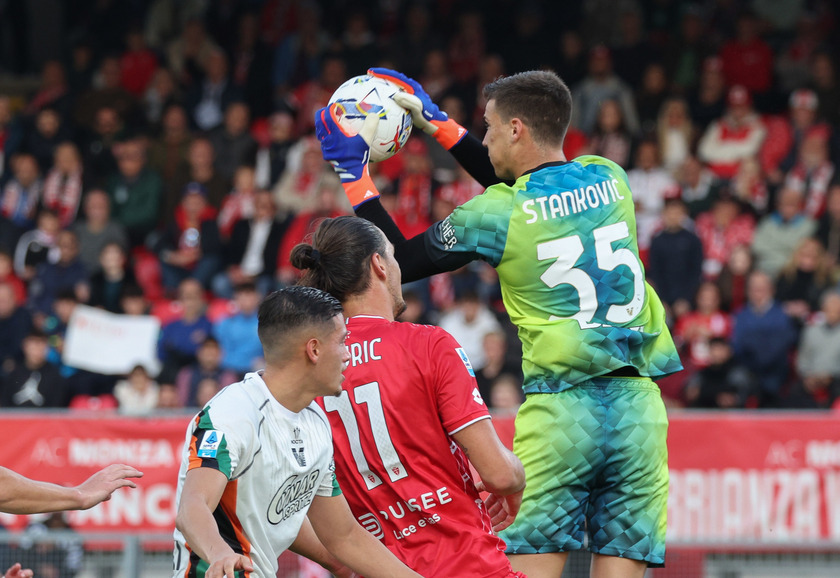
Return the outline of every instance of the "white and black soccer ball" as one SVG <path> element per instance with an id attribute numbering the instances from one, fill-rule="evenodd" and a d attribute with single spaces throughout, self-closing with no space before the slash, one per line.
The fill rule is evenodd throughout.
<path id="1" fill-rule="evenodd" d="M 367 114 L 377 114 L 380 118 L 378 128 L 371 145 L 370 162 L 382 161 L 396 154 L 406 143 L 410 135 L 412 127 L 412 120 L 410 112 L 396 103 L 391 97 L 403 89 L 397 85 L 382 78 L 366 75 L 362 75 L 347 80 L 334 92 L 329 101 L 330 104 L 337 103 L 335 111 L 338 122 L 347 132 L 357 134 L 361 128 Z"/>

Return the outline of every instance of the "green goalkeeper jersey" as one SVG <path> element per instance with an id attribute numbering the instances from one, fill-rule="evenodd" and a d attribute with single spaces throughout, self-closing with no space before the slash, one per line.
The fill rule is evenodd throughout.
<path id="1" fill-rule="evenodd" d="M 513 323 L 517 326 L 523 349 L 524 392 L 528 393 L 549 393 L 565 390 L 584 380 L 630 365 L 642 376 L 658 378 L 683 369 L 666 323 L 664 308 L 654 290 L 646 283 L 638 252 L 633 200 L 624 170 L 616 164 L 599 156 L 582 156 L 570 162 L 546 164 L 520 177 L 513 185 L 497 184 L 459 207 L 427 234 L 426 247 L 433 261 L 442 266 L 456 254 L 466 253 L 489 262 L 498 270 L 504 303 Z"/>

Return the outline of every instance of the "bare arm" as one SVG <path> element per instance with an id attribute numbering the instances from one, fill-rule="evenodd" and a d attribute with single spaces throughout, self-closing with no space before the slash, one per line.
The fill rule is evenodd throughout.
<path id="1" fill-rule="evenodd" d="M 334 576 L 338 578 L 353 578 L 357 575 L 339 561 L 336 557 L 331 554 L 321 542 L 316 534 L 308 517 L 306 517 L 297 538 L 290 546 L 288 550 L 305 557 L 317 563 L 326 569 Z"/>
<path id="2" fill-rule="evenodd" d="M 205 467 L 198 467 L 187 472 L 176 517 L 176 527 L 184 536 L 192 551 L 211 565 L 204 575 L 208 578 L 234 578 L 234 571 L 239 570 L 253 571 L 252 564 L 247 557 L 234 552 L 221 536 L 213 514 L 220 501 L 228 481 L 225 475 L 217 470 Z"/>
<path id="3" fill-rule="evenodd" d="M 307 514 L 318 537 L 327 549 L 343 563 L 358 573 L 368 578 L 407 578 L 420 576 L 401 562 L 378 540 L 358 524 L 351 512 L 343 495 L 332 497 L 316 496 Z"/>
<path id="4" fill-rule="evenodd" d="M 28 514 L 90 508 L 101 502 L 109 499 L 114 491 L 122 487 L 136 488 L 136 484 L 128 478 L 142 477 L 143 473 L 130 466 L 119 464 L 113 464 L 96 473 L 83 483 L 74 487 L 66 487 L 46 482 L 32 480 L 6 468 L 0 467 L 0 511 L 13 514 Z"/>
<path id="5" fill-rule="evenodd" d="M 491 494 L 485 502 L 495 530 L 500 531 L 511 524 L 519 511 L 525 486 L 525 472 L 520 460 L 503 445 L 489 419 L 483 419 L 453 434 L 453 438 L 460 445 L 481 478 L 476 488 Z"/>
<path id="6" fill-rule="evenodd" d="M 23 569 L 20 563 L 16 563 L 6 571 L 3 578 L 33 578 L 33 571 L 30 569 Z"/>

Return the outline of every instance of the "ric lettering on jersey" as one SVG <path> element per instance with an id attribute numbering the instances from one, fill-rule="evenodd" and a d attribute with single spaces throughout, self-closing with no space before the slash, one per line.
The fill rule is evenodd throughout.
<path id="1" fill-rule="evenodd" d="M 370 361 L 376 361 L 381 360 L 381 356 L 375 352 L 375 346 L 377 343 L 381 343 L 381 338 L 376 338 L 370 341 L 355 342 L 348 345 L 351 355 L 351 366 L 354 367 Z"/>
<path id="2" fill-rule="evenodd" d="M 524 201 L 521 206 L 523 212 L 529 215 L 529 219 L 524 223 L 531 224 L 541 220 L 547 220 L 579 213 L 583 211 L 609 205 L 625 198 L 619 191 L 617 178 L 606 181 L 602 181 L 570 191 L 564 191 Z"/>

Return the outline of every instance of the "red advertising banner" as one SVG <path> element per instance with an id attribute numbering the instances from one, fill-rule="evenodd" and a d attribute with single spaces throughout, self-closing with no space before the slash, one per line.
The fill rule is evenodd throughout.
<path id="1" fill-rule="evenodd" d="M 668 516 L 669 538 L 676 543 L 745 542 L 764 544 L 840 542 L 840 418 L 834 414 L 688 413 L 672 413 L 669 440 L 671 487 Z M 0 464 L 32 478 L 75 486 L 106 465 L 117 462 L 132 464 L 145 472 L 136 489 L 119 489 L 111 500 L 86 511 L 70 513 L 70 522 L 77 530 L 170 533 L 174 525 L 174 501 L 180 457 L 190 415 L 182 415 L 150 419 L 115 416 L 81 417 L 75 414 L 2 413 L 0 420 L 6 438 L 0 448 Z M 502 440 L 509 444 L 513 434 L 513 419 L 508 417 L 494 419 Z M 26 522 L 25 517 L 0 515 L 0 523 L 11 529 L 21 528 Z"/>

